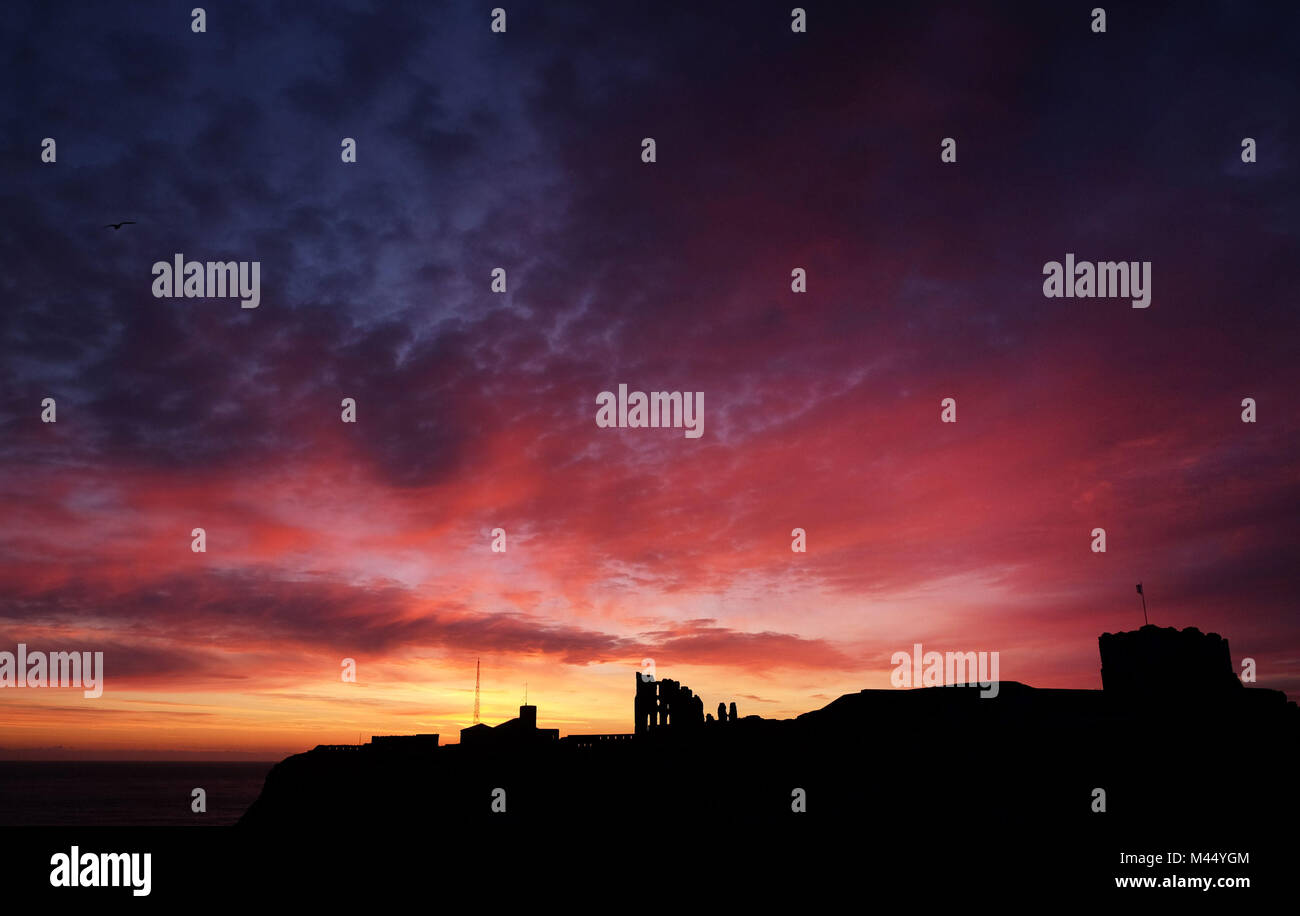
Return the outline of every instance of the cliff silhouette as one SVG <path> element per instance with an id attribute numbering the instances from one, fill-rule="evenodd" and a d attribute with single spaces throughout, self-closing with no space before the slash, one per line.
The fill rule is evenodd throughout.
<path id="1" fill-rule="evenodd" d="M 623 735 L 566 735 L 537 727 L 537 708 L 527 706 L 508 724 L 462 729 L 460 745 L 440 746 L 438 736 L 377 737 L 367 746 L 324 746 L 286 759 L 271 770 L 262 793 L 239 822 L 246 828 L 400 828 L 415 823 L 457 824 L 524 823 L 551 829 L 668 823 L 674 831 L 726 825 L 738 835 L 773 824 L 798 830 L 832 822 L 852 831 L 867 823 L 915 838 L 936 824 L 958 837 L 972 833 L 1032 844 L 1037 827 L 1086 849 L 1102 840 L 1174 831 L 1182 842 L 1222 842 L 1261 820 L 1297 810 L 1297 788 L 1288 776 L 1300 747 L 1300 710 L 1279 691 L 1243 686 L 1233 672 L 1226 641 L 1214 634 L 1147 626 L 1138 631 L 1100 636 L 1103 689 L 1040 689 L 1005 680 L 991 698 L 972 685 L 901 689 L 864 689 L 792 719 L 774 720 L 720 709 L 718 718 L 703 715 L 704 701 L 673 680 L 648 680 L 634 671 L 633 730 Z M 504 789 L 504 810 L 494 810 L 494 790 Z M 1105 812 L 1095 810 L 1097 788 L 1105 791 Z"/>

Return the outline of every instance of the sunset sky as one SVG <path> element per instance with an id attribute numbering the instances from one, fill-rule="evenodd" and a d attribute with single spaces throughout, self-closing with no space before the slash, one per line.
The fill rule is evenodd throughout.
<path id="1" fill-rule="evenodd" d="M 206 34 L 191 33 L 188 4 L 20 3 L 0 25 L 4 135 L 0 206 L 0 648 L 105 652 L 105 692 L 94 700 L 73 689 L 0 690 L 0 756 L 278 756 L 373 734 L 439 732 L 447 744 L 472 720 L 475 658 L 482 658 L 484 721 L 513 717 L 526 689 L 543 725 L 566 733 L 632 730 L 633 674 L 644 657 L 703 696 L 707 711 L 734 699 L 742 714 L 791 717 L 863 687 L 886 688 L 895 650 L 999 651 L 1001 678 L 1043 687 L 1100 687 L 1097 635 L 1141 625 L 1140 579 L 1153 623 L 1218 632 L 1258 664 L 1258 683 L 1300 699 L 1300 316 L 1298 7 L 1250 13 L 1227 1 L 1141 15 L 1113 6 L 1104 36 L 1089 31 L 1088 4 L 920 5 L 808 4 L 808 34 L 790 32 L 790 3 L 496 3 L 352 5 L 349 13 L 296 3 L 209 4 Z M 259 260 L 262 300 L 153 298 L 151 264 L 180 252 L 192 260 Z M 1151 261 L 1152 300 L 1044 298 L 1043 264 L 1072 252 L 1078 259 Z M 631 389 L 704 392 L 704 431 L 597 428 L 596 396 L 623 383 Z M 508 293 L 489 291 L 492 268 L 508 270 Z M 941 138 L 956 138 L 958 162 L 940 163 Z M 340 162 L 341 138 L 357 139 L 357 163 Z M 508 9 L 507 33 L 488 30 L 496 5 Z M 957 399 L 958 423 L 939 422 L 944 397 Z M 808 293 L 790 291 L 792 268 L 808 270 Z M 358 423 L 340 422 L 342 398 L 356 398 Z M 807 529 L 807 554 L 790 551 L 792 528 Z M 1258 162 L 1241 162 L 1241 138 L 1257 140 Z M 1090 551 L 1092 528 L 1107 529 L 1107 553 Z M 357 684 L 340 680 L 342 658 L 357 660 Z M 57 139 L 57 163 L 40 162 L 44 137 Z M 57 423 L 40 422 L 44 397 L 57 399 Z M 207 553 L 190 551 L 192 528 L 207 530 Z M 1244 397 L 1258 402 L 1258 422 L 1240 421 Z M 642 138 L 657 140 L 657 162 L 641 162 Z M 489 550 L 495 527 L 507 530 L 507 553 Z"/>

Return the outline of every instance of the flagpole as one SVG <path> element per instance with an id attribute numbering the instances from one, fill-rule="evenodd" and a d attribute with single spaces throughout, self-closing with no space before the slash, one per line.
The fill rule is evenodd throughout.
<path id="1" fill-rule="evenodd" d="M 1147 617 L 1147 610 L 1145 600 L 1145 595 L 1143 590 L 1142 583 L 1137 583 L 1137 591 L 1140 596 L 1141 595 L 1144 615 L 1144 624 L 1149 626 L 1149 621 Z"/>

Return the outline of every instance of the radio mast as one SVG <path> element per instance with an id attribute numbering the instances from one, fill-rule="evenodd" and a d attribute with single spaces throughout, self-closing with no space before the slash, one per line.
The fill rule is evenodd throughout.
<path id="1" fill-rule="evenodd" d="M 473 724 L 479 724 L 480 720 L 480 660 L 476 658 L 476 678 L 473 717 Z"/>

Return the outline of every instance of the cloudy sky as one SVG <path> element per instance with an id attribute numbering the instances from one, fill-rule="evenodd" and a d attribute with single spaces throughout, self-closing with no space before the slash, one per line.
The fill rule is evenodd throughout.
<path id="1" fill-rule="evenodd" d="M 769 717 L 792 716 L 862 687 L 887 687 L 894 650 L 999 651 L 1001 678 L 1047 687 L 1100 687 L 1097 635 L 1142 624 L 1134 582 L 1145 582 L 1152 622 L 1219 632 L 1258 664 L 1259 684 L 1300 696 L 1300 489 L 1297 122 L 1296 6 L 1207 3 L 1154 15 L 1108 5 L 1107 33 L 1092 34 L 1087 4 L 917 5 L 808 4 L 808 34 L 790 32 L 790 3 L 507 4 L 507 33 L 488 29 L 493 2 L 458 4 L 212 3 L 204 35 L 190 31 L 190 4 L 18 3 L 2 22 L 0 234 L 0 648 L 105 651 L 106 691 L 6 690 L 0 696 L 0 754 L 278 755 L 376 733 L 440 732 L 446 742 L 471 721 L 475 658 L 482 658 L 484 720 L 509 718 L 527 690 L 543 725 L 567 732 L 630 731 L 634 672 L 644 658 L 705 697 Z M 1126 299 L 1044 299 L 1042 266 L 1070 252 L 1082 260 L 1150 260 L 1152 306 L 1134 310 Z M 596 427 L 596 395 L 617 388 L 704 392 L 705 433 Z M 186 258 L 261 262 L 261 301 L 153 298 L 151 264 Z M 940 163 L 941 138 L 957 139 L 958 163 Z M 958 423 L 939 422 L 944 397 L 957 399 Z M 342 398 L 356 398 L 357 424 L 340 422 Z M 807 554 L 790 551 L 792 528 L 807 529 Z M 341 138 L 356 138 L 357 163 L 340 161 Z M 791 292 L 792 268 L 808 270 L 808 292 Z M 1241 138 L 1257 140 L 1258 162 L 1241 162 Z M 494 267 L 507 269 L 508 292 L 489 291 Z M 1257 400 L 1258 423 L 1241 422 L 1242 398 Z M 1092 528 L 1107 529 L 1107 553 L 1091 552 Z M 342 658 L 357 660 L 357 684 L 340 680 Z M 190 551 L 192 528 L 207 530 L 207 553 Z M 57 140 L 57 163 L 40 162 L 44 137 Z M 657 162 L 641 162 L 642 138 L 657 140 Z M 495 527 L 507 530 L 507 553 L 489 550 Z M 40 422 L 45 397 L 57 400 L 57 423 Z"/>

